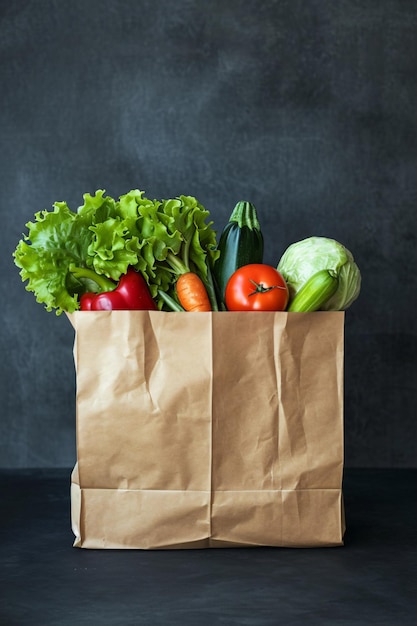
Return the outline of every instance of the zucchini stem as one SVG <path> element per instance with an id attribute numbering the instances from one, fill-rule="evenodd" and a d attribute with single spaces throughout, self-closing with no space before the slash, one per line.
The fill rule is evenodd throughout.
<path id="1" fill-rule="evenodd" d="M 236 222 L 241 229 L 244 226 L 248 227 L 251 230 L 256 230 L 260 231 L 260 225 L 254 205 L 249 202 L 245 201 L 239 201 L 236 205 L 229 219 L 229 222 Z"/>

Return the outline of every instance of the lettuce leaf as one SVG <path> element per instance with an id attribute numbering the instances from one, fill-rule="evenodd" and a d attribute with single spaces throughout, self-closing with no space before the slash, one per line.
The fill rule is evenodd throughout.
<path id="1" fill-rule="evenodd" d="M 28 281 L 26 289 L 35 293 L 37 302 L 44 304 L 47 311 L 57 308 L 57 314 L 67 311 L 72 312 L 78 308 L 78 293 L 82 287 L 79 282 L 69 275 L 69 264 L 82 264 L 87 257 L 87 251 L 91 240 L 92 234 L 89 228 L 89 223 L 72 212 L 64 202 L 55 204 L 52 212 L 43 211 L 35 214 L 35 221 L 25 224 L 30 233 L 20 241 L 14 253 L 15 264 L 21 269 L 20 274 L 23 281 Z"/>
<path id="2" fill-rule="evenodd" d="M 142 199 L 138 205 L 138 214 L 137 227 L 140 233 L 139 238 L 143 247 L 141 255 L 147 263 L 147 267 L 142 272 L 147 280 L 152 294 L 156 299 L 159 307 L 163 307 L 163 301 L 158 294 L 159 288 L 172 298 L 176 299 L 175 284 L 179 274 L 189 271 L 196 272 L 207 286 L 209 281 L 208 269 L 218 257 L 216 233 L 212 227 L 213 223 L 205 221 L 209 218 L 209 213 L 194 197 L 182 195 L 176 198 L 151 203 Z"/>

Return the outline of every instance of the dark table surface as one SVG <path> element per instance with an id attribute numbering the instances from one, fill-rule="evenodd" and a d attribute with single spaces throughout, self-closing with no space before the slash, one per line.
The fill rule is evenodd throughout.
<path id="1" fill-rule="evenodd" d="M 387 625 L 417 625 L 417 470 L 375 470 L 345 469 L 344 485 L 347 529 L 344 547 L 303 549 L 264 548 L 151 551 L 121 550 L 85 550 L 72 547 L 73 537 L 70 525 L 70 470 L 0 470 L 1 523 L 0 528 L 0 624 L 6 626 L 104 625 L 197 626 L 206 625 L 245 626 L 311 624 L 336 626 L 364 624 Z"/>

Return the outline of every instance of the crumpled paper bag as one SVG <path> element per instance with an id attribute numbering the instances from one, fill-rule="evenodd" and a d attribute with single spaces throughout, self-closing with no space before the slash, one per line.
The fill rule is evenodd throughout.
<path id="1" fill-rule="evenodd" d="M 75 312 L 68 316 L 75 330 L 77 462 L 72 475 L 71 498 L 74 546 L 88 548 L 138 548 L 142 549 L 265 546 L 309 547 L 342 545 L 345 531 L 342 490 L 343 458 L 343 398 L 344 312 L 291 313 L 245 312 L 181 313 L 153 311 Z"/>

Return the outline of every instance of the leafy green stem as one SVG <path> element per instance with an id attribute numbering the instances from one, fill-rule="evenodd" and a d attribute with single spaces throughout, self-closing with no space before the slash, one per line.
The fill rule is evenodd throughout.
<path id="1" fill-rule="evenodd" d="M 183 251 L 182 258 L 184 263 L 188 268 L 189 266 L 189 254 L 192 238 L 193 237 L 188 237 L 185 242 L 183 246 Z"/>
<path id="2" fill-rule="evenodd" d="M 185 309 L 170 296 L 162 290 L 158 289 L 158 293 L 161 298 L 165 303 L 172 311 L 183 312 L 184 310 Z"/>
<path id="3" fill-rule="evenodd" d="M 209 298 L 211 306 L 213 311 L 218 311 L 219 309 L 216 294 L 215 288 L 209 261 L 207 258 L 206 262 L 207 270 L 207 280 L 205 284 L 206 288 Z"/>
<path id="4" fill-rule="evenodd" d="M 168 252 L 166 259 L 168 263 L 178 274 L 182 274 L 186 273 L 190 271 L 188 265 L 189 264 L 186 264 L 175 255 L 171 252 Z"/>

